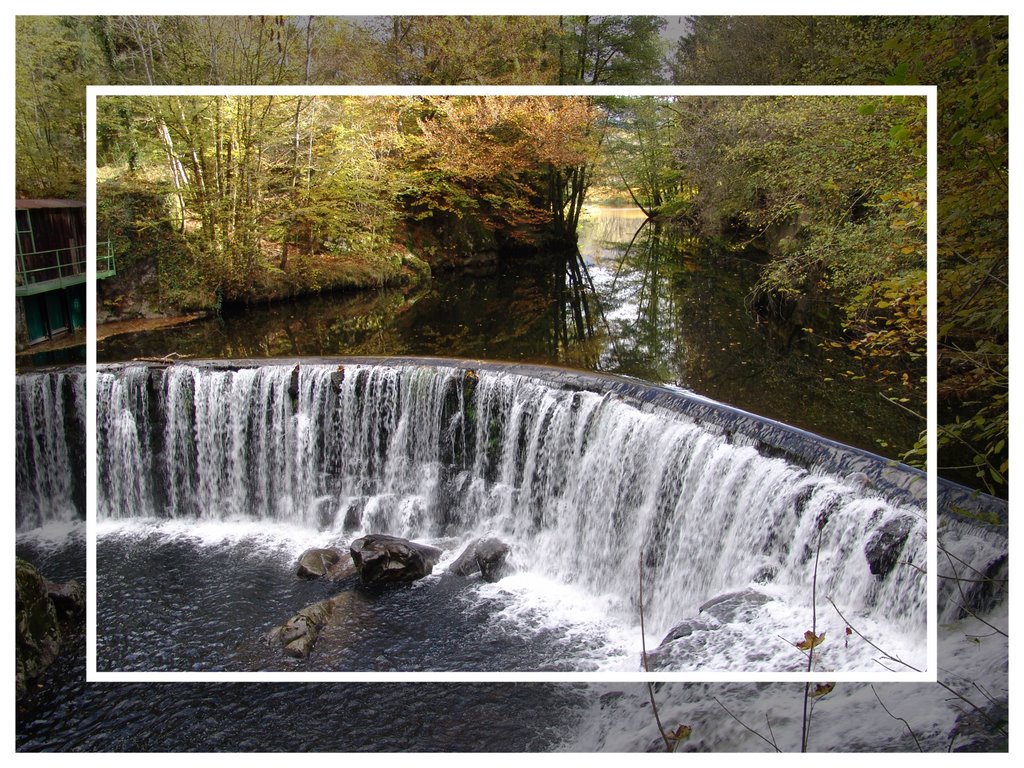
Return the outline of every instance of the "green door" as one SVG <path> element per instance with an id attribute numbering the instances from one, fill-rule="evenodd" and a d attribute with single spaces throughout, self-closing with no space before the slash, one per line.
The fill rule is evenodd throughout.
<path id="1" fill-rule="evenodd" d="M 67 329 L 67 322 L 64 301 L 63 291 L 50 291 L 43 295 L 45 296 L 47 318 L 51 335 Z"/>
<path id="2" fill-rule="evenodd" d="M 42 295 L 31 295 L 23 298 L 24 304 L 25 319 L 30 343 L 34 343 L 46 339 L 48 335 L 45 312 L 45 302 Z"/>

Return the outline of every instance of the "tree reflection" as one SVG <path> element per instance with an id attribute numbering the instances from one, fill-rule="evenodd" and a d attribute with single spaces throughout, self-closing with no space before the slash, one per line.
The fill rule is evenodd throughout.
<path id="1" fill-rule="evenodd" d="M 591 369 L 595 368 L 600 356 L 596 336 L 594 311 L 599 308 L 590 278 L 583 257 L 578 248 L 562 250 L 552 261 L 552 286 L 551 305 L 553 309 L 549 338 L 550 357 L 555 360 Z"/>

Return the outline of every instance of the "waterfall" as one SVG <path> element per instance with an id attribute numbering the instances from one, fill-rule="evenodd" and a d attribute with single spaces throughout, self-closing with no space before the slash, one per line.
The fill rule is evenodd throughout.
<path id="1" fill-rule="evenodd" d="M 85 422 L 85 375 L 80 372 L 67 371 L 54 373 L 29 373 L 16 376 L 15 438 L 16 486 L 16 523 L 18 531 L 34 529 L 55 522 L 64 523 L 79 519 L 84 513 L 84 485 L 83 481 Z"/>
<path id="2" fill-rule="evenodd" d="M 176 364 L 162 373 L 138 366 L 98 373 L 98 517 L 277 521 L 337 532 L 342 542 L 368 531 L 435 540 L 490 534 L 510 542 L 516 566 L 579 587 L 592 596 L 617 595 L 624 613 L 636 614 L 639 558 L 643 557 L 646 620 L 651 631 L 660 634 L 712 597 L 753 584 L 809 597 L 815 567 L 819 601 L 830 595 L 848 611 L 923 637 L 926 622 L 925 517 L 923 509 L 889 500 L 858 483 L 763 452 L 754 441 L 703 425 L 659 405 L 640 405 L 614 393 L 580 390 L 509 372 L 412 365 L 300 365 L 222 370 Z M 884 579 L 870 574 L 864 547 L 894 520 L 909 531 L 899 557 L 922 568 L 896 568 Z"/>

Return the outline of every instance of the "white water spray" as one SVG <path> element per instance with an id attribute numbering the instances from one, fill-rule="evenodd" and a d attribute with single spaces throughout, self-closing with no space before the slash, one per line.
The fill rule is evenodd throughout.
<path id="1" fill-rule="evenodd" d="M 924 569 L 896 568 L 885 578 L 871 574 L 864 547 L 890 521 L 903 517 L 910 528 L 899 560 L 924 566 L 926 528 L 923 510 L 895 505 L 856 484 L 761 453 L 741 437 L 716 432 L 668 410 L 637 406 L 613 394 L 569 390 L 511 373 L 410 366 L 266 366 L 229 372 L 178 365 L 161 374 L 139 367 L 99 373 L 100 518 L 196 518 L 208 520 L 267 520 L 337 531 L 340 542 L 369 531 L 432 540 L 494 534 L 510 542 L 518 568 L 577 588 L 597 601 L 613 595 L 620 620 L 633 621 L 637 613 L 638 558 L 644 558 L 646 623 L 654 641 L 710 598 L 752 585 L 785 604 L 799 603 L 809 629 L 811 582 L 817 554 L 819 611 L 823 616 L 829 595 L 851 616 L 923 643 L 926 614 Z"/>

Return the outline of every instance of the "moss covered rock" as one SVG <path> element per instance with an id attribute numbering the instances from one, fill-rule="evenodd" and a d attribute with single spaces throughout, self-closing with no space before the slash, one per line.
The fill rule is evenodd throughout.
<path id="1" fill-rule="evenodd" d="M 18 700 L 24 696 L 29 682 L 43 673 L 58 655 L 61 642 L 61 633 L 58 613 L 49 594 L 48 583 L 33 565 L 20 558 L 16 558 L 16 690 Z"/>

